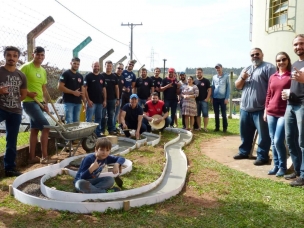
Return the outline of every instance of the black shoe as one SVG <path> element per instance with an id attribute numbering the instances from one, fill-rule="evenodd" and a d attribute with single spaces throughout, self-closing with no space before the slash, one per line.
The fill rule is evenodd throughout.
<path id="1" fill-rule="evenodd" d="M 13 177 L 20 176 L 22 173 L 14 169 L 10 170 L 5 170 L 5 173 L 6 177 Z"/>
<path id="2" fill-rule="evenodd" d="M 214 132 L 218 132 L 220 130 L 218 129 L 214 129 Z"/>
<path id="3" fill-rule="evenodd" d="M 287 180 L 289 180 L 297 178 L 299 175 L 298 176 L 296 172 L 293 172 L 293 173 L 286 175 L 284 175 L 284 178 Z"/>
<path id="4" fill-rule="evenodd" d="M 262 160 L 256 160 L 254 163 L 254 165 L 259 166 L 263 165 L 268 164 L 268 161 Z"/>
<path id="5" fill-rule="evenodd" d="M 108 133 L 110 134 L 108 135 L 117 135 L 117 132 L 113 131 Z"/>
<path id="6" fill-rule="evenodd" d="M 294 187 L 295 186 L 303 186 L 304 184 L 304 179 L 300 177 L 298 177 L 298 178 L 290 183 L 290 186 Z"/>
<path id="7" fill-rule="evenodd" d="M 247 159 L 250 157 L 247 155 L 238 154 L 233 157 L 233 158 L 237 160 L 243 159 Z"/>

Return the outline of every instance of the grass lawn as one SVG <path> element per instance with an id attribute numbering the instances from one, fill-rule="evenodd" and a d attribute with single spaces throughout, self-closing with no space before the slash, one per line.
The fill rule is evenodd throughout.
<path id="1" fill-rule="evenodd" d="M 241 172 L 231 169 L 204 156 L 202 144 L 207 142 L 211 138 L 223 136 L 222 132 L 213 132 L 215 121 L 211 119 L 209 125 L 209 133 L 194 132 L 194 141 L 184 149 L 190 165 L 188 171 L 187 182 L 182 192 L 178 195 L 164 202 L 155 205 L 136 208 L 126 211 L 113 211 L 109 210 L 105 213 L 96 212 L 89 215 L 76 214 L 63 211 L 53 211 L 25 205 L 8 195 L 7 185 L 14 179 L 8 178 L 0 180 L 0 227 L 98 227 L 193 227 L 265 227 L 304 227 L 304 188 L 291 188 L 287 184 L 266 179 L 255 178 Z M 238 134 L 238 120 L 229 120 L 228 134 Z"/>

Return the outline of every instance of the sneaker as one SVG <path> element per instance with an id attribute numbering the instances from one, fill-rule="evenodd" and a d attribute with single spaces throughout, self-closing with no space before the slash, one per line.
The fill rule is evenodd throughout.
<path id="1" fill-rule="evenodd" d="M 257 166 L 259 166 L 263 165 L 268 164 L 268 161 L 262 160 L 256 160 L 253 164 Z"/>
<path id="2" fill-rule="evenodd" d="M 245 159 L 248 159 L 250 157 L 247 155 L 238 154 L 233 157 L 235 160 Z"/>
<path id="3" fill-rule="evenodd" d="M 53 164 L 57 163 L 57 160 L 53 159 L 51 159 L 48 157 L 44 158 L 41 158 L 40 161 L 41 164 Z"/>
<path id="4" fill-rule="evenodd" d="M 33 158 L 28 160 L 28 164 L 33 164 L 40 163 L 40 158 L 36 156 L 36 157 Z"/>
<path id="5" fill-rule="evenodd" d="M 10 169 L 12 170 L 5 170 L 5 176 L 8 177 L 13 177 L 20 176 L 22 173 L 14 169 Z"/>
<path id="6" fill-rule="evenodd" d="M 300 176 L 296 174 L 298 173 L 294 172 L 293 173 L 286 175 L 284 175 L 284 177 L 287 181 L 288 180 L 294 179 Z"/>
<path id="7" fill-rule="evenodd" d="M 303 186 L 304 184 L 304 179 L 300 177 L 299 176 L 296 180 L 290 183 L 290 186 L 294 187 L 297 186 Z"/>
<path id="8" fill-rule="evenodd" d="M 121 191 L 121 189 L 117 187 L 113 187 L 109 189 L 108 188 L 106 192 L 109 193 Z"/>

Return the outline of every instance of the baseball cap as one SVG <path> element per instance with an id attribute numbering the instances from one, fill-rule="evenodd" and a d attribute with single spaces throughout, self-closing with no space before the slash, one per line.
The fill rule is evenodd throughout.
<path id="1" fill-rule="evenodd" d="M 130 97 L 130 99 L 134 99 L 132 98 L 138 99 L 138 98 L 137 94 L 132 94 Z"/>
<path id="2" fill-rule="evenodd" d="M 218 67 L 222 68 L 222 66 L 219 62 L 218 64 L 216 64 L 215 68 Z"/>
<path id="3" fill-rule="evenodd" d="M 168 71 L 168 73 L 174 73 L 175 71 L 175 69 L 173 68 L 169 68 Z"/>
<path id="4" fill-rule="evenodd" d="M 185 72 L 180 72 L 180 75 L 185 75 Z"/>

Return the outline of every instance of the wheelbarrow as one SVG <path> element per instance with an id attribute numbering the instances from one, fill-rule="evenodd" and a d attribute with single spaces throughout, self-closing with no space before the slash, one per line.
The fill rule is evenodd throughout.
<path id="1" fill-rule="evenodd" d="M 69 142 L 69 149 L 70 153 L 69 156 L 71 156 L 72 142 L 74 140 L 79 140 L 79 141 L 74 151 L 72 157 L 75 153 L 81 144 L 82 144 L 82 148 L 88 153 L 93 151 L 95 147 L 95 143 L 97 139 L 97 137 L 94 131 L 99 124 L 98 123 L 82 122 L 76 122 L 74 123 L 66 124 L 59 126 L 44 126 L 44 128 L 46 128 L 50 129 L 49 136 L 50 138 L 54 138 L 55 139 L 55 143 L 56 151 L 58 151 L 58 145 L 63 146 L 67 146 L 66 144 L 62 144 L 58 142 L 59 138 Z"/>

